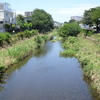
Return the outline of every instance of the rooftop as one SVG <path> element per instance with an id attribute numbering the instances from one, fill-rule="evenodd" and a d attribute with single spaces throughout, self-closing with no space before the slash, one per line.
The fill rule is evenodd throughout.
<path id="1" fill-rule="evenodd" d="M 12 12 L 14 12 L 11 8 L 9 3 L 4 2 L 5 3 L 1 2 L 3 3 L 0 3 L 0 10 L 4 10 Z"/>

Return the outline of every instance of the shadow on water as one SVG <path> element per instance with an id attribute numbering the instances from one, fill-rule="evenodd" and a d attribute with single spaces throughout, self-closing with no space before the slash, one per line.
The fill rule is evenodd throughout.
<path id="1" fill-rule="evenodd" d="M 18 70 L 25 65 L 32 56 L 31 54 L 30 56 L 26 58 L 22 61 L 18 63 L 13 66 L 9 67 L 10 68 L 6 70 L 6 72 L 0 75 L 0 92 L 1 92 L 5 89 L 3 85 L 7 83 L 6 80 L 11 78 L 11 76 L 13 72 Z"/>
<path id="2" fill-rule="evenodd" d="M 26 58 L 22 61 L 10 67 L 8 67 L 10 68 L 6 70 L 6 72 L 0 75 L 0 91 L 1 93 L 4 89 L 5 90 L 4 84 L 8 83 L 5 81 L 9 79 L 10 79 L 13 72 L 16 71 L 20 70 L 23 66 L 24 68 L 24 66 L 33 56 L 37 57 L 37 58 L 41 56 L 45 56 L 51 49 L 52 44 L 51 46 L 46 45 L 45 47 L 47 48 L 42 47 L 38 49 L 34 52 L 33 51 L 33 55 L 32 53 L 29 57 Z M 43 50 L 43 48 L 44 48 L 44 49 Z"/>
<path id="3" fill-rule="evenodd" d="M 81 68 L 79 68 L 80 64 L 77 59 L 73 57 L 71 59 L 70 57 L 66 58 L 60 57 L 59 52 L 63 50 L 63 49 L 61 46 L 62 42 L 59 42 L 53 43 L 49 41 L 45 44 L 45 46 L 39 49 L 27 58 L 24 59 L 24 60 L 17 64 L 9 68 L 5 73 L 0 76 L 0 91 L 2 91 L 0 96 L 0 100 L 96 100 L 100 100 L 100 99 L 98 99 L 98 95 L 95 94 L 95 90 L 92 90 L 89 85 L 91 82 L 85 78 L 82 74 Z"/>
<path id="4" fill-rule="evenodd" d="M 85 76 L 84 75 L 83 79 L 88 85 L 88 89 L 92 95 L 93 100 L 100 100 L 100 96 L 97 92 L 96 89 L 91 88 L 93 83 L 90 79 Z"/>

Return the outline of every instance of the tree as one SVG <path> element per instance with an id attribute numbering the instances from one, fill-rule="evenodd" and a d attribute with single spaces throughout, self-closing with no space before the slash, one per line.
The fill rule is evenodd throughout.
<path id="1" fill-rule="evenodd" d="M 100 17 L 100 7 L 94 7 L 96 8 L 92 8 L 88 10 L 85 10 L 83 19 L 83 23 L 90 26 L 95 25 L 96 25 L 97 31 L 99 30 L 98 25 L 100 24 L 100 20 L 98 20 Z"/>
<path id="2" fill-rule="evenodd" d="M 49 31 L 54 28 L 54 20 L 53 22 L 52 16 L 45 11 L 41 9 L 35 9 L 33 14 L 32 15 L 32 20 L 33 28 L 38 30 L 40 30 L 38 31 L 43 33 Z"/>
<path id="3" fill-rule="evenodd" d="M 24 16 L 20 14 L 17 16 L 17 23 L 21 22 L 24 23 Z"/>
<path id="4" fill-rule="evenodd" d="M 99 29 L 98 25 L 100 24 L 100 19 L 99 21 L 100 15 L 100 7 L 96 7 L 94 11 L 93 10 L 91 18 L 94 24 L 96 25 L 97 31 L 99 31 Z"/>
<path id="5" fill-rule="evenodd" d="M 77 21 L 73 19 L 72 19 L 68 21 L 70 22 L 68 23 L 75 23 Z"/>
<path id="6" fill-rule="evenodd" d="M 24 16 L 20 14 L 17 16 L 17 23 L 20 27 L 22 31 L 24 29 L 24 25 L 25 21 L 24 20 Z"/>
<path id="7" fill-rule="evenodd" d="M 65 24 L 58 30 L 58 34 L 63 37 L 72 36 L 77 36 L 79 34 L 81 30 L 79 25 L 77 24 L 79 23 L 67 23 L 69 24 Z"/>

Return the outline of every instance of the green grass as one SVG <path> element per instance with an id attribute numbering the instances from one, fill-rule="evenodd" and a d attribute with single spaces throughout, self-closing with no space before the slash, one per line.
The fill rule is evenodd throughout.
<path id="1" fill-rule="evenodd" d="M 66 57 L 71 57 L 76 55 L 76 51 L 72 50 L 73 49 L 69 49 L 62 52 L 61 50 L 60 55 Z"/>
<path id="2" fill-rule="evenodd" d="M 0 51 L 0 74 L 2 71 L 3 70 L 16 63 L 17 63 L 22 60 L 29 55 L 31 55 L 29 54 L 35 51 L 35 49 L 39 48 L 38 47 L 38 43 L 41 47 L 46 41 L 46 40 L 50 39 L 50 36 L 52 35 L 40 35 L 38 36 L 39 35 L 36 36 L 22 40 L 19 41 L 15 44 L 14 44 L 6 49 Z M 36 42 L 36 37 L 38 39 Z"/>
<path id="3" fill-rule="evenodd" d="M 77 57 L 81 63 L 82 64 L 82 68 L 84 72 L 84 75 L 90 79 L 92 80 L 92 85 L 96 90 L 97 88 L 97 91 L 100 95 L 100 45 L 92 41 L 93 40 L 86 39 L 82 37 L 70 37 L 70 40 L 69 38 L 64 42 L 62 46 L 66 49 L 68 49 L 65 51 L 65 55 L 67 51 L 68 50 L 68 53 L 70 49 L 76 51 L 76 56 L 74 57 Z M 94 37 L 98 37 L 99 40 L 100 38 L 100 37 L 94 35 Z"/>

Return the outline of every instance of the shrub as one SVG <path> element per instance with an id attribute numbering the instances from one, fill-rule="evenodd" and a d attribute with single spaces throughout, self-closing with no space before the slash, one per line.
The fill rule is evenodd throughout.
<path id="1" fill-rule="evenodd" d="M 23 39 L 25 37 L 25 33 L 24 32 L 20 32 L 15 35 L 20 39 Z"/>
<path id="2" fill-rule="evenodd" d="M 31 30 L 30 32 L 31 36 L 37 35 L 38 33 L 38 31 L 36 30 Z"/>
<path id="3" fill-rule="evenodd" d="M 4 41 L 7 41 L 5 42 L 10 43 L 11 35 L 7 32 L 3 33 L 0 33 L 0 46 L 2 46 Z"/>
<path id="4" fill-rule="evenodd" d="M 48 35 L 45 35 L 41 37 L 43 38 L 45 42 L 48 40 Z"/>
<path id="5" fill-rule="evenodd" d="M 27 37 L 27 38 L 31 37 L 30 31 L 28 30 L 23 31 L 25 32 L 25 37 Z"/>
<path id="6" fill-rule="evenodd" d="M 43 39 L 42 36 L 36 36 L 38 37 L 34 37 L 36 38 L 34 39 L 37 44 L 37 47 L 40 48 L 42 43 L 43 43 Z"/>
<path id="7" fill-rule="evenodd" d="M 85 36 L 90 36 L 95 32 L 93 31 L 83 29 L 82 32 L 83 32 Z"/>
<path id="8" fill-rule="evenodd" d="M 72 36 L 68 37 L 68 41 L 72 44 L 76 42 L 77 42 L 77 38 L 75 37 L 70 37 Z"/>
<path id="9" fill-rule="evenodd" d="M 72 50 L 73 49 L 70 49 L 66 50 L 62 52 L 60 52 L 60 55 L 66 57 L 71 56 L 75 56 L 76 55 L 76 51 Z"/>
<path id="10" fill-rule="evenodd" d="M 5 37 L 5 41 L 8 43 L 10 43 L 11 37 L 10 33 L 6 32 L 4 33 Z"/>
<path id="11" fill-rule="evenodd" d="M 63 37 L 72 36 L 76 36 L 80 33 L 81 29 L 79 25 L 77 24 L 79 23 L 67 23 L 69 24 L 64 24 L 60 29 L 59 27 L 58 34 Z"/>

